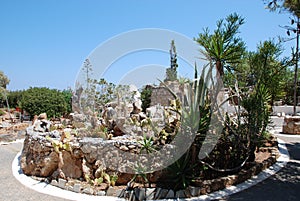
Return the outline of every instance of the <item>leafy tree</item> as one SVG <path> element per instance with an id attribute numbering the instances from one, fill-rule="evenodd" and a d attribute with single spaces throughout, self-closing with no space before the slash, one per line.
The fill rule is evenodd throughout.
<path id="1" fill-rule="evenodd" d="M 42 113 L 46 112 L 48 117 L 59 117 L 66 114 L 68 111 L 68 103 L 67 103 L 64 95 L 61 91 L 54 89 L 45 88 L 45 87 L 41 88 L 35 87 L 36 88 L 31 88 L 23 92 L 22 98 L 20 102 L 21 108 L 28 112 L 31 116 L 32 118 L 34 115 L 38 115 Z"/>
<path id="2" fill-rule="evenodd" d="M 10 107 L 15 108 L 20 106 L 20 102 L 22 98 L 23 92 L 25 91 L 16 90 L 18 91 L 10 91 L 8 94 L 8 100 Z"/>
<path id="3" fill-rule="evenodd" d="M 200 33 L 198 38 L 194 38 L 204 49 L 200 51 L 207 57 L 207 59 L 215 63 L 216 69 L 221 78 L 224 74 L 224 67 L 231 71 L 237 63 L 239 63 L 245 51 L 245 45 L 241 38 L 236 36 L 239 32 L 239 27 L 244 23 L 244 19 L 235 13 L 230 15 L 224 20 L 219 20 L 217 23 L 217 29 L 211 34 L 208 28 L 204 28 L 204 33 Z"/>
<path id="4" fill-rule="evenodd" d="M 73 93 L 71 89 L 69 88 L 70 89 L 66 89 L 62 91 L 62 93 L 64 97 L 65 101 L 67 105 L 67 109 L 66 113 L 68 113 L 68 114 L 72 112 L 72 99 Z"/>
<path id="5" fill-rule="evenodd" d="M 294 88 L 293 99 L 294 111 L 294 115 L 296 115 L 297 97 L 298 74 L 299 51 L 299 46 L 300 26 L 300 1 L 298 0 L 269 0 L 268 3 L 269 1 L 267 8 L 273 11 L 279 10 L 280 11 L 288 11 L 293 17 L 294 15 L 294 19 L 291 19 L 291 26 L 284 26 L 284 27 L 287 31 L 288 36 L 290 36 L 291 32 L 295 33 L 297 36 L 289 39 L 290 40 L 296 39 L 296 48 L 292 50 L 292 57 L 291 61 L 292 61 L 295 67 L 294 74 Z"/>
<path id="6" fill-rule="evenodd" d="M 141 96 L 142 106 L 143 112 L 146 112 L 146 109 L 150 107 L 151 101 L 152 87 L 150 85 L 146 85 L 145 88 L 144 86 L 141 92 Z"/>
<path id="7" fill-rule="evenodd" d="M 1 71 L 0 72 L 0 86 L 1 88 L 6 89 L 6 87 L 9 83 L 10 81 L 6 75 Z"/>
<path id="8" fill-rule="evenodd" d="M 171 41 L 170 56 L 170 68 L 167 68 L 166 71 L 166 77 L 164 81 L 173 81 L 177 80 L 177 70 L 178 66 L 177 61 L 177 54 L 174 40 Z"/>
<path id="9" fill-rule="evenodd" d="M 0 105 L 3 105 L 5 103 L 6 99 L 6 87 L 9 83 L 10 81 L 6 75 L 1 71 L 0 72 Z"/>

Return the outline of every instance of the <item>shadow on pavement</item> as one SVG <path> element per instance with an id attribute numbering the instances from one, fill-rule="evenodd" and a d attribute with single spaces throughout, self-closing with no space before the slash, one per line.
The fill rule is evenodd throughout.
<path id="1" fill-rule="evenodd" d="M 298 201 L 300 198 L 300 143 L 287 143 L 286 145 L 290 154 L 290 160 L 285 167 L 281 169 L 278 173 L 272 176 L 266 180 L 250 188 L 226 198 L 221 199 L 219 200 L 234 201 L 254 201 L 252 200 L 261 201 Z"/>

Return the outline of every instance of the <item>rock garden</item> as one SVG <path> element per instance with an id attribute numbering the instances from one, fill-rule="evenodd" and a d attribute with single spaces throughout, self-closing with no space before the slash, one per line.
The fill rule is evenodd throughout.
<path id="1" fill-rule="evenodd" d="M 219 101 L 225 93 L 220 89 L 214 99 L 208 86 L 203 83 L 204 76 L 183 84 L 177 81 L 169 81 L 161 82 L 160 87 L 149 87 L 153 95 L 148 96 L 150 102 L 144 110 L 138 90 L 131 86 L 121 86 L 122 90 L 116 89 L 116 99 L 103 105 L 98 110 L 94 109 L 95 103 L 89 99 L 89 91 L 77 90 L 73 98 L 73 106 L 74 112 L 66 119 L 55 119 L 49 121 L 46 114 L 41 114 L 33 119 L 32 126 L 27 128 L 20 163 L 23 173 L 36 179 L 67 190 L 101 196 L 114 196 L 131 200 L 139 200 L 173 198 L 188 198 L 210 193 L 245 181 L 273 164 L 278 156 L 277 141 L 267 131 L 267 123 L 269 116 L 269 110 L 265 107 L 253 107 L 253 102 L 264 101 L 255 96 L 256 91 L 250 92 L 255 95 L 242 100 L 242 109 L 236 106 L 236 113 L 230 114 L 223 110 Z M 162 102 L 151 106 L 151 102 Z M 165 98 L 169 101 L 156 100 Z M 162 92 L 164 96 L 157 96 Z"/>

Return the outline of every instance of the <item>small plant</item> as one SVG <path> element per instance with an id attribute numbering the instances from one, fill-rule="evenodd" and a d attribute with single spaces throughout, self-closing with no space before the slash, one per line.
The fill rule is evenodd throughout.
<path id="1" fill-rule="evenodd" d="M 155 151 L 153 137 L 147 138 L 146 134 L 145 136 L 144 134 L 143 140 L 138 142 L 142 147 L 141 148 L 140 152 L 143 153 L 144 151 L 148 154 L 153 152 Z"/>
<path id="2" fill-rule="evenodd" d="M 89 177 L 85 178 L 88 183 L 90 181 L 93 185 L 98 186 L 96 185 L 100 185 L 104 182 L 108 184 L 108 186 L 115 186 L 115 184 L 118 178 L 118 175 L 115 173 L 114 173 L 111 175 L 105 172 L 105 170 L 101 167 L 96 171 L 99 171 L 98 174 L 97 178 L 93 179 L 95 180 L 90 180 Z"/>
<path id="3" fill-rule="evenodd" d="M 175 162 L 169 166 L 167 168 L 168 174 L 167 178 L 173 185 L 174 190 L 178 191 L 176 190 L 186 189 L 195 177 L 193 169 L 195 168 L 195 165 L 191 165 L 190 160 L 191 162 L 191 158 L 189 152 L 188 152 L 185 154 L 179 159 Z"/>
<path id="4" fill-rule="evenodd" d="M 53 139 L 49 136 L 46 136 L 46 139 L 51 142 L 55 152 L 58 153 L 59 160 L 58 161 L 58 167 L 56 171 L 58 172 L 58 177 L 65 178 L 65 176 L 62 170 L 62 168 L 64 164 L 62 152 L 64 150 L 70 152 L 72 152 L 72 148 L 70 144 L 71 136 L 71 131 L 65 129 L 62 133 L 60 140 Z"/>
<path id="5" fill-rule="evenodd" d="M 141 165 L 139 164 L 135 167 L 135 171 L 136 173 L 133 177 L 128 183 L 131 185 L 133 184 L 131 183 L 138 181 L 136 180 L 142 181 L 142 182 L 144 185 L 145 187 L 146 183 L 149 183 L 149 181 L 147 177 L 149 175 L 145 172 L 147 172 L 145 168 Z"/>

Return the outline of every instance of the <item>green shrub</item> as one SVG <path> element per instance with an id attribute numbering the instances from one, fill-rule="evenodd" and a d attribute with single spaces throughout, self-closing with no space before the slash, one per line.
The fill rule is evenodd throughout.
<path id="1" fill-rule="evenodd" d="M 60 117 L 68 113 L 68 104 L 64 95 L 61 91 L 55 89 L 51 89 L 43 87 L 44 88 L 40 88 L 34 87 L 36 88 L 31 88 L 23 92 L 22 97 L 20 101 L 20 105 L 22 109 L 29 113 L 31 116 L 38 115 L 45 112 L 45 114 L 46 112 L 48 117 Z"/>

